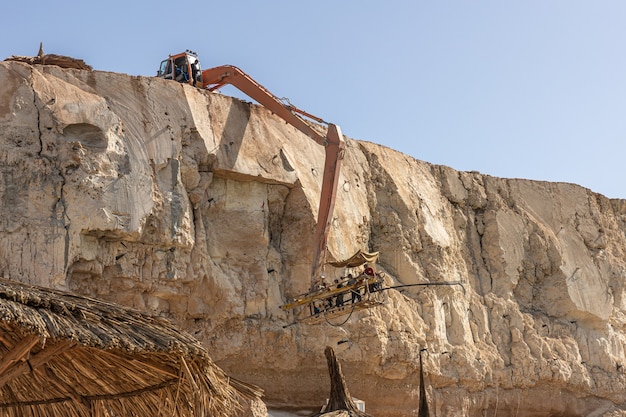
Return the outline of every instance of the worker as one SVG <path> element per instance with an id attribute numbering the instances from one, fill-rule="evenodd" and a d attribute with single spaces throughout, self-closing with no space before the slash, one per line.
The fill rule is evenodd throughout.
<path id="1" fill-rule="evenodd" d="M 370 281 L 369 286 L 369 291 L 373 293 L 374 292 L 380 291 L 382 288 L 382 279 L 380 276 L 376 276 L 376 278 L 372 281 Z"/>
<path id="2" fill-rule="evenodd" d="M 338 293 L 336 297 L 336 307 L 342 307 L 344 304 L 344 293 Z"/>
<path id="3" fill-rule="evenodd" d="M 176 81 L 183 82 L 187 82 L 189 79 L 189 77 L 187 65 L 187 61 L 185 58 L 181 58 L 175 62 L 176 68 Z"/>
<path id="4" fill-rule="evenodd" d="M 362 300 L 362 297 L 360 293 L 360 288 L 356 287 L 358 288 L 351 288 L 351 303 L 355 304 L 354 303 Z M 348 274 L 347 279 L 348 277 L 347 284 L 349 286 L 353 286 L 357 284 L 357 279 L 353 277 L 353 275 L 352 274 Z"/>
<path id="5" fill-rule="evenodd" d="M 193 86 L 196 86 L 198 72 L 199 70 L 199 64 L 197 59 L 194 59 L 194 60 L 191 65 L 192 74 L 193 82 Z"/>
<path id="6" fill-rule="evenodd" d="M 335 306 L 338 307 L 342 307 L 344 304 L 344 294 L 343 292 L 336 295 L 336 299 Z M 343 288 L 343 284 L 336 279 L 335 282 L 334 280 L 337 289 Z"/>
<path id="7" fill-rule="evenodd" d="M 316 315 L 320 313 L 321 311 L 320 307 L 315 303 L 312 303 L 312 308 L 311 315 Z"/>
<path id="8" fill-rule="evenodd" d="M 353 276 L 352 274 L 348 274 L 347 277 L 347 285 L 352 285 L 356 284 L 357 281 L 356 280 Z"/>

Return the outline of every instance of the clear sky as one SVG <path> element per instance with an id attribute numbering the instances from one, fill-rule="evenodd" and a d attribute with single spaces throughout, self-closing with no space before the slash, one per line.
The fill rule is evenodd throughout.
<path id="1" fill-rule="evenodd" d="M 0 17 L 1 26 L 0 59 L 14 55 L 35 55 L 42 40 L 45 52 L 81 58 L 96 69 L 151 77 L 167 54 L 190 49 L 198 52 L 204 68 L 230 63 L 241 68 L 279 97 L 286 96 L 297 106 L 341 126 L 344 135 L 385 145 L 424 161 L 495 176 L 576 183 L 612 198 L 626 198 L 626 45 L 626 0 L 385 0 L 327 0 L 305 1 L 290 0 L 160 1 L 36 1 L 4 3 Z"/>

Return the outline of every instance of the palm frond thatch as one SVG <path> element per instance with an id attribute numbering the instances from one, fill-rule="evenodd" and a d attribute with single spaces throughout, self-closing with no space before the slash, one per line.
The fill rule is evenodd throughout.
<path id="1" fill-rule="evenodd" d="M 142 416 L 228 416 L 236 409 L 242 394 L 233 388 L 228 378 L 211 360 L 206 351 L 197 340 L 164 321 L 141 312 L 98 300 L 0 279 L 0 416 L 49 416 L 53 417 L 98 416 L 107 417 L 127 415 Z M 255 390 L 249 395 L 261 395 Z"/>

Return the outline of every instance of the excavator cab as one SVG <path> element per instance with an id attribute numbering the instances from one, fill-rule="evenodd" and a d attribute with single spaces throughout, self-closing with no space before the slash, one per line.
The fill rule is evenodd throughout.
<path id="1" fill-rule="evenodd" d="M 187 83 L 193 85 L 202 85 L 202 73 L 199 61 L 196 53 L 187 49 L 185 52 L 174 55 L 170 55 L 167 59 L 162 61 L 157 73 L 157 77 L 166 79 L 175 80 L 182 83 Z"/>

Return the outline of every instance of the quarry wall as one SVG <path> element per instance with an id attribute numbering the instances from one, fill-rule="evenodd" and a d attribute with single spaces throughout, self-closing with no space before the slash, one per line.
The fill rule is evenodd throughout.
<path id="1" fill-rule="evenodd" d="M 418 403 L 418 354 L 425 347 L 424 367 L 432 411 L 437 416 L 477 416 L 622 415 L 626 397 L 626 302 L 623 283 L 626 275 L 626 200 L 611 200 L 577 185 L 501 178 L 429 164 L 376 144 L 348 138 L 329 240 L 329 255 L 334 259 L 347 258 L 359 249 L 381 252 L 378 268 L 386 273 L 386 286 L 436 281 L 464 281 L 461 286 L 414 287 L 385 291 L 383 306 L 354 313 L 344 325 L 291 325 L 293 315 L 278 308 L 291 296 L 308 290 L 324 153 L 323 148 L 260 106 L 166 80 L 3 61 L 0 66 L 0 276 L 104 299 L 167 317 L 203 342 L 217 364 L 234 377 L 261 386 L 270 407 L 315 407 L 325 400 L 329 385 L 323 349 L 332 345 L 341 363 L 352 395 L 366 401 L 368 413 L 379 416 L 415 416 Z"/>

